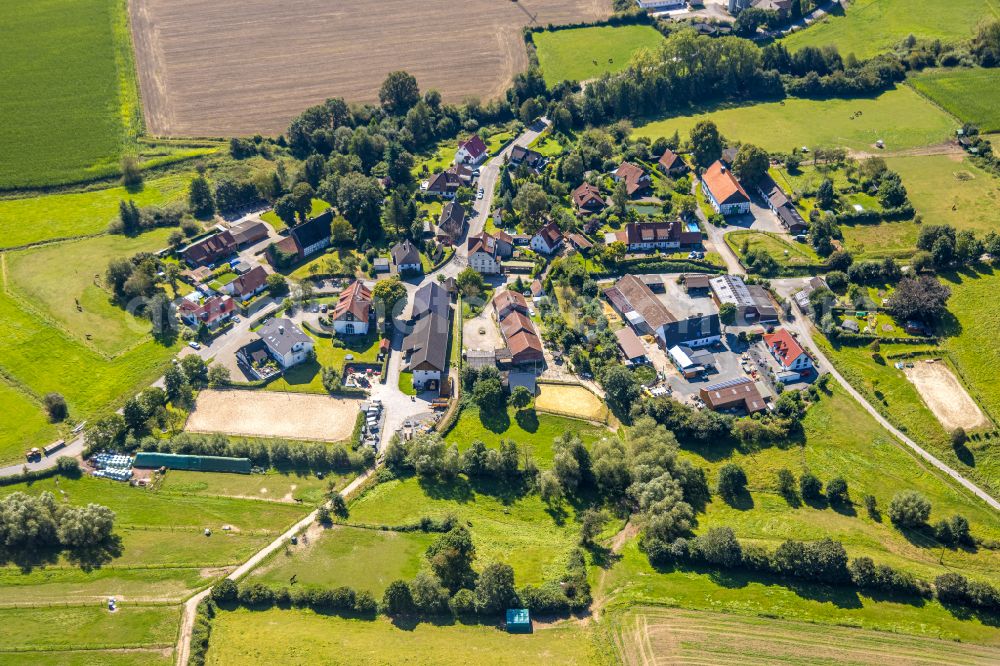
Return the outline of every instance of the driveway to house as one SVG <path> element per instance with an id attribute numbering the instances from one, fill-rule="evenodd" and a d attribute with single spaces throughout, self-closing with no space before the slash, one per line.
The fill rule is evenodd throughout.
<path id="1" fill-rule="evenodd" d="M 993 497 L 965 478 L 959 473 L 927 451 L 895 427 L 874 408 L 838 371 L 818 347 L 812 337 L 812 327 L 810 321 L 794 301 L 792 306 L 796 316 L 794 320 L 785 322 L 785 327 L 797 332 L 797 340 L 804 345 L 814 357 L 821 368 L 827 370 L 838 382 L 874 419 L 897 439 L 915 452 L 915 453 L 968 490 L 995 510 L 1000 511 L 1000 503 Z"/>

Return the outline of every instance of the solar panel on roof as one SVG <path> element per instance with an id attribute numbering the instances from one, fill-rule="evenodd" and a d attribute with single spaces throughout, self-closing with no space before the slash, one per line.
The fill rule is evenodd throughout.
<path id="1" fill-rule="evenodd" d="M 742 377 L 729 380 L 705 387 L 705 390 L 710 391 L 716 391 L 741 385 L 751 382 L 750 378 Z"/>

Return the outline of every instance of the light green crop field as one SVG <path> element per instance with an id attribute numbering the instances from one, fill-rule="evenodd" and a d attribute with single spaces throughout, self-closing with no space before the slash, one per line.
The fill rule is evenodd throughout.
<path id="1" fill-rule="evenodd" d="M 820 259 L 810 245 L 806 243 L 792 242 L 786 240 L 777 234 L 756 231 L 740 230 L 725 235 L 726 242 L 738 256 L 742 257 L 745 243 L 748 250 L 762 249 L 773 258 L 782 266 L 796 266 L 815 265 L 820 263 Z"/>
<path id="2" fill-rule="evenodd" d="M 133 146 L 142 124 L 125 0 L 9 0 L 4 6 L 4 20 L 0 26 L 0 43 L 4 44 L 4 65 L 0 70 L 0 154 L 0 189 L 50 185 L 117 174 L 120 157 Z"/>
<path id="3" fill-rule="evenodd" d="M 574 623 L 540 629 L 531 634 L 509 634 L 494 626 L 453 624 L 420 623 L 413 627 L 400 627 L 381 617 L 373 621 L 323 616 L 307 610 L 241 611 L 222 612 L 215 618 L 206 663 L 218 666 L 241 663 L 349 663 L 358 665 L 395 664 L 421 664 L 458 665 L 487 663 L 499 666 L 512 666 L 593 663 L 594 646 L 588 629 Z"/>
<path id="4" fill-rule="evenodd" d="M 875 142 L 882 138 L 887 150 L 899 150 L 942 142 L 952 136 L 959 123 L 905 85 L 871 98 L 811 100 L 795 98 L 746 106 L 733 106 L 702 110 L 692 114 L 667 118 L 636 127 L 634 136 L 669 137 L 677 130 L 684 139 L 699 120 L 712 119 L 723 135 L 730 139 L 755 144 L 769 151 L 787 152 L 796 147 L 840 147 L 870 153 Z"/>
<path id="5" fill-rule="evenodd" d="M 117 217 L 121 200 L 133 200 L 139 206 L 163 204 L 185 198 L 191 173 L 167 175 L 147 180 L 139 191 L 129 192 L 124 186 L 78 192 L 42 195 L 28 198 L 0 199 L 0 249 L 15 247 L 50 240 L 103 233 Z"/>
<path id="6" fill-rule="evenodd" d="M 841 15 L 829 17 L 803 30 L 786 37 L 781 40 L 788 49 L 794 51 L 806 46 L 822 47 L 828 45 L 836 45 L 843 56 L 853 52 L 858 58 L 866 58 L 892 49 L 910 34 L 922 39 L 939 39 L 948 43 L 971 38 L 977 25 L 982 19 L 1000 17 L 1000 8 L 994 0 L 951 0 L 941 3 L 930 0 L 854 0 Z"/>
<path id="7" fill-rule="evenodd" d="M 838 389 L 811 406 L 803 423 L 804 442 L 784 447 L 770 447 L 747 454 L 736 451 L 727 456 L 719 449 L 685 451 L 683 455 L 705 470 L 713 486 L 720 466 L 731 461 L 741 466 L 747 474 L 752 506 L 735 508 L 716 497 L 698 517 L 698 531 L 721 526 L 731 526 L 738 537 L 773 549 L 786 539 L 817 540 L 827 536 L 842 542 L 851 557 L 866 556 L 928 580 L 953 569 L 972 577 L 990 581 L 1000 575 L 1000 552 L 988 549 L 968 550 L 943 548 L 927 537 L 899 532 L 884 514 L 894 494 L 907 488 L 920 491 L 932 503 L 931 523 L 958 513 L 969 519 L 973 533 L 988 541 L 1000 537 L 1000 529 L 989 507 L 949 482 L 891 439 L 887 432 L 842 390 Z M 854 507 L 849 510 L 830 508 L 826 503 L 790 505 L 778 492 L 777 472 L 785 467 L 798 476 L 807 468 L 825 482 L 839 475 L 846 479 Z M 862 496 L 873 494 L 883 514 L 881 521 L 873 520 L 862 505 Z"/>
<path id="8" fill-rule="evenodd" d="M 957 660 L 963 663 L 988 663 L 1000 660 L 1000 649 L 933 639 L 847 628 L 709 612 L 647 607 L 639 607 L 609 618 L 610 630 L 622 664 L 659 663 L 700 663 L 709 657 L 713 663 L 784 663 L 852 663 L 875 664 L 907 662 L 917 655 L 934 663 L 943 663 Z"/>
<path id="9" fill-rule="evenodd" d="M 258 569 L 253 574 L 264 582 L 278 586 L 289 586 L 294 575 L 296 585 L 315 585 L 328 588 L 346 586 L 369 591 L 379 599 L 387 586 L 394 580 L 411 580 L 418 572 L 424 562 L 424 553 L 438 535 L 419 532 L 395 532 L 338 526 L 320 531 L 309 530 L 308 544 L 302 538 L 297 546 L 291 546 Z"/>
<path id="10" fill-rule="evenodd" d="M 460 450 L 464 450 L 474 441 L 482 441 L 490 448 L 498 448 L 502 439 L 512 440 L 522 448 L 528 450 L 539 467 L 546 468 L 551 466 L 553 454 L 552 444 L 556 438 L 567 432 L 577 434 L 585 444 L 592 444 L 605 436 L 614 436 L 611 431 L 588 422 L 566 417 L 526 410 L 519 413 L 511 408 L 507 414 L 499 418 L 483 420 L 480 411 L 474 407 L 465 407 L 456 424 L 446 436 L 446 440 L 457 444 Z"/>
<path id="11" fill-rule="evenodd" d="M 436 485 L 424 487 L 415 477 L 387 482 L 373 487 L 350 506 L 350 519 L 352 523 L 372 525 L 396 525 L 413 524 L 423 516 L 442 517 L 452 512 L 463 522 L 468 521 L 477 551 L 476 567 L 480 568 L 493 561 L 504 562 L 514 567 L 517 586 L 551 580 L 564 572 L 566 555 L 578 542 L 578 531 L 573 508 L 568 508 L 568 515 L 551 515 L 537 493 L 525 494 L 515 490 L 497 489 L 491 484 L 484 488 L 474 485 L 462 477 L 452 485 Z"/>
<path id="12" fill-rule="evenodd" d="M 97 604 L 81 607 L 0 609 L 0 642 L 6 649 L 21 648 L 61 649 L 142 646 L 156 646 L 169 647 L 175 641 L 180 609 L 174 606 L 136 606 L 123 603 L 115 613 L 110 613 L 104 605 Z"/>
<path id="13" fill-rule="evenodd" d="M 24 459 L 24 452 L 28 449 L 49 443 L 58 438 L 58 429 L 48 421 L 40 405 L 19 389 L 0 380 L 0 411 L 4 416 L 4 426 L 0 431 L 0 464 L 8 464 Z"/>
<path id="14" fill-rule="evenodd" d="M 157 229 L 135 237 L 109 235 L 69 242 L 52 244 L 7 254 L 6 260 L 9 289 L 27 305 L 53 321 L 82 344 L 91 345 L 103 354 L 117 355 L 134 346 L 149 336 L 150 323 L 146 318 L 133 315 L 111 301 L 111 294 L 103 285 L 103 276 L 109 260 L 115 257 L 128 257 L 140 251 L 155 251 L 167 246 L 168 229 Z"/>
<path id="15" fill-rule="evenodd" d="M 606 73 L 613 73 L 625 70 L 634 52 L 643 48 L 654 49 L 663 42 L 663 36 L 651 26 L 639 25 L 624 26 L 602 26 L 538 32 L 532 34 L 542 72 L 547 85 L 552 86 L 564 80 L 582 81 L 597 78 Z"/>
<path id="16" fill-rule="evenodd" d="M 973 123 L 983 132 L 993 132 L 1000 131 L 1000 73 L 995 69 L 970 69 L 965 68 L 950 70 L 926 70 L 908 80 L 916 89 L 963 121 Z"/>

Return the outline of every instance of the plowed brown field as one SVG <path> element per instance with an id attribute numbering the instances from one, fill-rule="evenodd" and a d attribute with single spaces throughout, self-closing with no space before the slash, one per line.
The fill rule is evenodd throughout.
<path id="1" fill-rule="evenodd" d="M 471 95 L 485 99 L 500 96 L 515 73 L 527 67 L 527 54 L 519 31 L 525 26 L 598 20 L 610 15 L 610 0 L 377 0 L 131 0 L 130 11 L 147 130 L 153 135 L 196 136 L 275 134 L 285 130 L 290 119 L 307 107 L 334 96 L 360 102 L 376 100 L 379 87 L 387 72 L 403 69 L 416 76 L 423 90 L 438 89 L 447 101 L 460 101 Z"/>

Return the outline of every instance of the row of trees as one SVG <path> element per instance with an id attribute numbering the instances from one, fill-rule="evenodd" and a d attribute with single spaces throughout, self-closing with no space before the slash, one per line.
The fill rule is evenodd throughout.
<path id="1" fill-rule="evenodd" d="M 84 507 L 60 503 L 51 492 L 46 491 L 36 496 L 15 492 L 0 499 L 0 559 L 21 558 L 48 551 L 66 550 L 80 552 L 102 547 L 111 539 L 114 526 L 115 513 L 104 506 L 91 503 Z"/>

